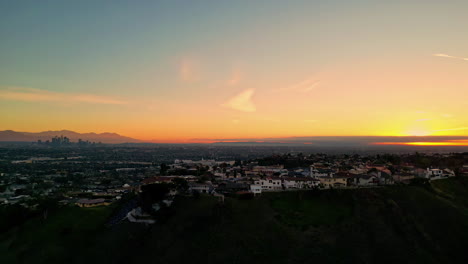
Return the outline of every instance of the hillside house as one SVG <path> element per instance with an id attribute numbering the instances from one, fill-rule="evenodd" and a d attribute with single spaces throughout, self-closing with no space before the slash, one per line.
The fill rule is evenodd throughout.
<path id="1" fill-rule="evenodd" d="M 443 179 L 444 178 L 454 177 L 455 175 L 455 174 L 452 170 L 448 169 L 441 169 L 435 168 L 433 169 L 427 168 L 425 173 L 424 178 L 431 180 Z"/>
<path id="2" fill-rule="evenodd" d="M 190 192 L 207 193 L 211 193 L 214 189 L 212 185 L 213 184 L 205 183 L 199 183 L 189 182 L 189 190 Z"/>
<path id="3" fill-rule="evenodd" d="M 264 179 L 262 179 L 255 181 L 255 185 L 259 185 L 261 186 L 263 191 L 270 191 L 277 190 L 281 190 L 283 189 L 282 182 L 281 178 L 277 177 L 267 177 Z"/>
<path id="4" fill-rule="evenodd" d="M 251 186 L 250 184 L 250 190 L 253 194 L 254 192 L 254 195 L 258 195 L 262 193 L 262 186 L 258 185 L 256 185 L 252 184 Z"/>
<path id="5" fill-rule="evenodd" d="M 358 175 L 353 178 L 354 180 L 354 184 L 357 186 L 372 186 L 379 185 L 380 181 L 378 177 L 374 175 Z"/>
<path id="6" fill-rule="evenodd" d="M 316 166 L 312 165 L 310 167 L 310 176 L 315 178 L 322 177 L 332 177 L 333 175 L 333 171 L 332 169 L 324 168 L 317 168 Z"/>
<path id="7" fill-rule="evenodd" d="M 343 177 L 321 177 L 317 179 L 319 179 L 320 183 L 323 187 L 324 188 L 337 188 L 346 187 L 347 185 L 347 179 L 349 178 Z"/>
<path id="8" fill-rule="evenodd" d="M 312 178 L 307 177 L 303 177 L 301 178 L 295 178 L 296 186 L 296 188 L 301 189 L 307 189 L 317 187 L 320 185 L 320 180 Z"/>

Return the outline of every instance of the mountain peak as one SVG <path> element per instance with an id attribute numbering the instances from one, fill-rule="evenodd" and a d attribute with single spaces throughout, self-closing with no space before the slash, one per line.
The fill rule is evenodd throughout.
<path id="1" fill-rule="evenodd" d="M 91 141 L 92 142 L 98 142 L 114 144 L 121 143 L 137 143 L 142 141 L 133 138 L 122 136 L 116 133 L 105 132 L 103 133 L 96 133 L 92 132 L 88 133 L 80 133 L 70 130 L 46 131 L 34 133 L 35 132 L 19 132 L 11 130 L 7 130 L 3 131 L 0 131 L 0 141 L 11 141 L 30 142 L 34 142 L 38 140 L 49 140 L 56 136 L 64 136 L 69 138 L 73 142 L 78 140 L 78 139 Z"/>

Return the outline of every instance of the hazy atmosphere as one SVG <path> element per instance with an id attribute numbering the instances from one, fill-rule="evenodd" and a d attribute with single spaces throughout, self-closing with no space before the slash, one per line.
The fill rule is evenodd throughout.
<path id="1" fill-rule="evenodd" d="M 241 263 L 296 264 L 393 264 L 397 263 L 468 264 L 468 0 L 72 0 L 0 0 L 0 264 L 150 264 L 237 264 Z"/>
<path id="2" fill-rule="evenodd" d="M 468 35 L 464 33 L 468 24 L 468 1 L 280 1 L 40 1 L 1 1 L 0 9 L 0 129 L 27 132 L 68 129 L 78 132 L 111 132 L 146 141 L 157 142 L 201 142 L 229 139 L 323 136 L 392 136 L 467 135 L 468 131 Z"/>

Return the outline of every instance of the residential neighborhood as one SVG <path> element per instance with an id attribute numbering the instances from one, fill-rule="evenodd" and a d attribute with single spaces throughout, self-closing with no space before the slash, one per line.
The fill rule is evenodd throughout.
<path id="1" fill-rule="evenodd" d="M 409 184 L 415 179 L 421 178 L 432 181 L 456 176 L 455 169 L 459 176 L 468 175 L 468 165 L 464 164 L 458 167 L 430 165 L 423 167 L 417 162 L 409 162 L 410 159 L 451 159 L 450 154 L 438 154 L 434 156 L 426 154 L 417 157 L 409 155 L 396 155 L 387 157 L 314 154 L 307 155 L 296 153 L 250 159 L 225 160 L 207 159 L 192 160 L 188 159 L 178 159 L 160 164 L 143 160 L 121 161 L 97 161 L 96 165 L 84 155 L 67 155 L 67 158 L 47 157 L 31 157 L 25 162 L 14 158 L 5 164 L 0 172 L 0 202 L 6 204 L 22 204 L 26 206 L 34 205 L 34 197 L 62 197 L 60 202 L 88 206 L 95 204 L 106 204 L 119 199 L 126 193 L 138 193 L 142 185 L 162 183 L 171 183 L 176 179 L 182 179 L 187 182 L 189 191 L 207 194 L 219 193 L 228 194 L 239 192 L 251 192 L 258 196 L 264 192 L 272 192 L 314 189 L 351 188 L 364 188 L 400 184 Z M 90 167 L 76 170 L 76 165 Z M 88 202 L 103 199 L 107 202 Z M 14 166 L 18 169 L 7 169 Z M 28 167 L 35 168 L 33 172 Z M 397 158 L 397 162 L 390 161 Z"/>
<path id="2" fill-rule="evenodd" d="M 44 149 L 38 149 L 37 155 L 25 156 L 19 153 L 6 155 L 0 166 L 0 206 L 18 206 L 33 210 L 48 200 L 55 201 L 59 204 L 86 207 L 108 206 L 118 202 L 127 204 L 111 222 L 116 223 L 123 220 L 138 223 L 155 223 L 151 213 L 170 206 L 177 195 L 203 195 L 216 196 L 219 201 L 224 201 L 224 197 L 249 197 L 254 198 L 268 192 L 290 192 L 308 190 L 375 188 L 396 185 L 409 185 L 417 181 L 434 181 L 447 178 L 468 176 L 468 165 L 464 163 L 464 156 L 460 154 L 427 154 L 379 155 L 337 155 L 295 152 L 271 155 L 256 154 L 249 158 L 238 158 L 237 154 L 229 153 L 236 158 L 230 159 L 220 151 L 218 157 L 207 155 L 208 158 L 188 159 L 189 155 L 182 155 L 184 151 L 177 151 L 182 158 L 176 158 L 171 161 L 157 162 L 148 160 L 151 150 L 136 148 L 119 149 L 119 156 L 115 156 L 115 148 L 99 148 L 100 153 L 98 157 L 88 149 L 55 149 L 47 156 L 42 153 Z M 163 196 L 142 207 L 141 196 L 149 186 L 162 185 L 168 186 Z M 142 150 L 146 155 L 139 155 Z M 244 150 L 240 147 L 239 154 Z"/>

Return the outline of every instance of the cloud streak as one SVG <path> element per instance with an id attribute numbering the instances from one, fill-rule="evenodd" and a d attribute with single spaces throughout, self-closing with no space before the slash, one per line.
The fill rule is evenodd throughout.
<path id="1" fill-rule="evenodd" d="M 234 86 L 238 84 L 242 80 L 243 76 L 243 75 L 241 71 L 236 69 L 231 72 L 231 76 L 230 77 L 227 81 L 227 85 Z"/>
<path id="2" fill-rule="evenodd" d="M 184 59 L 180 62 L 179 67 L 179 75 L 181 80 L 185 82 L 192 82 L 196 81 L 200 79 L 198 68 L 196 64 L 193 60 L 188 59 Z"/>
<path id="3" fill-rule="evenodd" d="M 453 131 L 464 130 L 468 130 L 468 127 L 461 127 L 457 128 L 445 129 L 438 130 L 434 130 L 435 132 L 448 131 Z"/>
<path id="4" fill-rule="evenodd" d="M 447 58 L 461 60 L 468 61 L 468 58 L 461 57 L 449 55 L 448 54 L 438 53 L 439 54 L 434 54 L 432 55 L 438 57 Z"/>
<path id="5" fill-rule="evenodd" d="M 229 99 L 226 103 L 222 104 L 222 106 L 230 108 L 236 110 L 244 112 L 255 112 L 256 110 L 255 104 L 253 103 L 252 98 L 254 91 L 253 89 L 248 89 L 233 97 Z"/>
<path id="6" fill-rule="evenodd" d="M 319 85 L 320 81 L 321 80 L 313 79 L 307 79 L 300 82 L 285 88 L 280 89 L 280 91 L 293 91 L 307 93 L 313 90 Z"/>
<path id="7" fill-rule="evenodd" d="M 35 102 L 43 102 L 66 103 L 78 103 L 99 104 L 116 105 L 120 105 L 127 104 L 127 102 L 109 97 L 90 94 L 73 94 L 67 93 L 53 92 L 45 90 L 29 88 L 7 88 L 0 90 L 0 100 L 16 101 Z"/>

